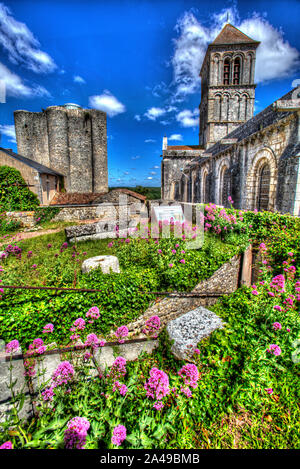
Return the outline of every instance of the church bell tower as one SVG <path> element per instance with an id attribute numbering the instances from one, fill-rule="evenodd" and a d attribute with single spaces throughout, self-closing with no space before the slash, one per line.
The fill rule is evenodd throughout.
<path id="1" fill-rule="evenodd" d="M 233 130 L 248 120 L 253 117 L 256 85 L 254 81 L 256 50 L 260 43 L 250 38 L 232 25 L 227 23 L 213 42 L 209 44 L 207 50 L 200 73 L 201 81 L 201 102 L 199 107 L 200 111 L 199 144 L 206 149 L 218 141 L 224 138 Z"/>

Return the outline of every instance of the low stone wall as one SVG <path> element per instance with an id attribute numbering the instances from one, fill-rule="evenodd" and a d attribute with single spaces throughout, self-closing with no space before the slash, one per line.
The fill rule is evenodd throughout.
<path id="1" fill-rule="evenodd" d="M 7 219 L 15 221 L 20 222 L 22 227 L 31 227 L 35 226 L 36 222 L 34 216 L 35 211 L 24 211 L 20 212 L 18 211 L 14 211 L 12 212 L 6 212 L 6 215 Z"/>
<path id="2" fill-rule="evenodd" d="M 143 352 L 151 354 L 158 345 L 158 340 L 150 339 L 146 341 L 128 341 L 123 344 L 109 343 L 102 347 L 97 349 L 94 355 L 96 362 L 102 372 L 108 367 L 112 365 L 117 356 L 121 356 L 128 361 L 136 360 Z M 24 376 L 25 369 L 23 359 L 18 358 L 11 361 L 13 366 L 11 379 L 16 382 L 14 389 L 14 393 L 23 392 L 25 395 L 24 405 L 20 413 L 20 418 L 28 418 L 33 415 L 32 398 L 31 394 L 37 391 L 37 379 L 32 379 L 32 385 L 30 391 Z M 12 407 L 11 402 L 12 397 L 10 389 L 6 385 L 10 383 L 10 356 L 3 351 L 0 354 L 0 422 L 4 422 Z M 53 373 L 61 361 L 65 360 L 64 355 L 65 352 L 54 351 L 55 343 L 47 347 L 52 350 L 51 354 L 45 354 L 41 363 L 39 371 L 44 373 L 43 381 L 45 382 L 50 379 Z M 97 375 L 98 371 L 94 362 L 88 372 L 92 377 Z M 82 349 L 73 353 L 83 355 L 87 349 Z M 15 354 L 21 354 L 21 348 Z"/>
<path id="3" fill-rule="evenodd" d="M 139 221 L 140 217 L 148 218 L 148 211 L 146 205 L 139 202 L 139 203 L 118 204 L 116 203 L 108 202 L 95 205 L 89 205 L 61 206 L 57 205 L 56 207 L 60 208 L 60 212 L 53 218 L 53 221 L 68 221 L 87 220 L 104 221 L 114 223 L 121 221 L 126 222 Z"/>
<path id="4" fill-rule="evenodd" d="M 153 316 L 159 316 L 162 325 L 166 325 L 171 320 L 199 306 L 209 306 L 215 304 L 219 297 L 208 297 L 190 297 L 192 298 L 169 297 L 162 299 L 147 309 L 145 313 L 136 320 L 127 325 L 131 336 L 138 336 L 142 333 L 146 320 Z M 201 282 L 194 288 L 193 292 L 206 294 L 221 293 L 231 293 L 235 291 L 239 285 L 241 264 L 242 256 L 236 255 L 228 262 L 224 264 L 208 279 Z"/>

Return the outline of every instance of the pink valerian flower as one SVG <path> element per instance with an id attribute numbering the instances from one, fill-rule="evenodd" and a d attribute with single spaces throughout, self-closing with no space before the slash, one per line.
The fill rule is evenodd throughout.
<path id="1" fill-rule="evenodd" d="M 231 196 L 228 197 L 228 202 L 232 205 L 234 202 Z"/>
<path id="2" fill-rule="evenodd" d="M 172 268 L 173 266 L 173 264 L 171 263 L 169 263 L 169 267 Z"/>
<path id="3" fill-rule="evenodd" d="M 73 377 L 74 377 L 75 371 L 71 363 L 67 361 L 62 361 L 57 367 L 52 376 L 52 379 L 53 387 L 62 386 L 60 385 L 66 384 L 71 381 L 72 381 Z"/>
<path id="4" fill-rule="evenodd" d="M 13 449 L 12 442 L 10 441 L 8 441 L 4 443 L 0 446 L 0 449 Z"/>
<path id="5" fill-rule="evenodd" d="M 115 335 L 117 338 L 119 343 L 124 343 L 123 337 L 127 337 L 129 332 L 127 327 L 125 326 L 121 326 L 116 330 Z"/>
<path id="6" fill-rule="evenodd" d="M 86 313 L 86 317 L 89 318 L 89 323 L 93 323 L 94 321 L 100 317 L 100 313 L 99 308 L 94 306 L 95 307 L 90 308 L 88 312 Z"/>
<path id="7" fill-rule="evenodd" d="M 49 323 L 45 325 L 42 332 L 44 333 L 42 334 L 52 333 L 54 329 L 54 325 L 51 323 Z"/>
<path id="8" fill-rule="evenodd" d="M 102 347 L 106 344 L 106 341 L 104 340 L 100 340 L 99 342 L 99 346 Z"/>
<path id="9" fill-rule="evenodd" d="M 120 395 L 125 396 L 128 390 L 127 386 L 126 385 L 119 382 L 120 381 L 115 381 L 113 385 L 113 392 L 115 392 L 118 388 Z"/>
<path id="10" fill-rule="evenodd" d="M 120 356 L 116 358 L 107 376 L 115 380 L 123 376 L 125 376 L 126 372 L 126 359 Z"/>
<path id="11" fill-rule="evenodd" d="M 261 243 L 259 246 L 260 250 L 265 251 L 267 250 L 265 243 Z"/>
<path id="12" fill-rule="evenodd" d="M 257 290 L 252 290 L 252 292 L 251 293 L 256 296 L 259 294 Z"/>
<path id="13" fill-rule="evenodd" d="M 93 348 L 97 348 L 99 344 L 99 340 L 96 334 L 92 333 L 88 335 L 85 342 L 85 345 L 89 346 Z"/>
<path id="14" fill-rule="evenodd" d="M 197 348 L 194 349 L 194 354 L 200 355 L 200 350 Z"/>
<path id="15" fill-rule="evenodd" d="M 282 329 L 282 325 L 278 322 L 274 322 L 273 324 L 273 328 L 276 330 L 278 330 Z"/>
<path id="16" fill-rule="evenodd" d="M 73 326 L 76 330 L 83 330 L 85 329 L 85 320 L 83 318 L 79 318 L 74 321 Z M 71 330 L 73 333 L 75 330 L 72 330 L 73 328 Z"/>
<path id="17" fill-rule="evenodd" d="M 185 264 L 185 259 L 181 259 L 179 262 L 183 264 Z"/>
<path id="18" fill-rule="evenodd" d="M 190 389 L 188 388 L 189 387 L 185 388 L 181 386 L 180 391 L 181 392 L 187 396 L 189 398 L 193 397 L 192 396 L 192 393 Z"/>
<path id="19" fill-rule="evenodd" d="M 7 344 L 5 348 L 6 354 L 13 353 L 20 347 L 18 340 L 13 340 Z"/>
<path id="20" fill-rule="evenodd" d="M 282 311 L 282 309 L 280 305 L 276 305 L 272 308 L 279 311 Z"/>
<path id="21" fill-rule="evenodd" d="M 182 377 L 186 386 L 191 386 L 192 388 L 196 388 L 198 384 L 199 376 L 199 372 L 197 366 L 193 364 L 189 364 L 185 365 L 179 370 L 178 375 Z"/>
<path id="22" fill-rule="evenodd" d="M 92 358 L 92 354 L 89 352 L 85 352 L 84 357 L 83 355 L 83 359 L 84 361 L 88 361 Z"/>
<path id="23" fill-rule="evenodd" d="M 64 439 L 66 449 L 83 449 L 84 445 L 86 444 L 86 440 L 87 432 L 90 426 L 89 422 L 86 418 L 82 417 L 76 417 L 72 419 L 67 423 L 67 428 L 65 432 Z"/>
<path id="24" fill-rule="evenodd" d="M 47 388 L 41 393 L 42 395 L 42 397 L 45 402 L 51 401 L 53 400 L 54 392 L 53 387 L 51 386 Z"/>
<path id="25" fill-rule="evenodd" d="M 157 401 L 153 404 L 153 408 L 154 408 L 159 411 L 164 407 L 164 405 L 162 401 Z"/>
<path id="26" fill-rule="evenodd" d="M 125 426 L 121 425 L 117 425 L 114 429 L 113 431 L 113 435 L 112 436 L 111 441 L 113 445 L 120 446 L 124 440 L 125 440 L 127 435 Z"/>
<path id="27" fill-rule="evenodd" d="M 155 367 L 150 370 L 150 377 L 144 385 L 146 392 L 147 397 L 150 397 L 154 399 L 161 400 L 168 394 L 170 393 L 169 383 L 169 379 L 167 374 L 161 370 Z"/>
<path id="28" fill-rule="evenodd" d="M 151 337 L 156 338 L 158 335 L 158 331 L 160 327 L 161 323 L 160 318 L 157 316 L 152 316 L 147 320 L 145 324 L 145 328 L 143 329 L 143 333 L 148 335 Z"/>
<path id="29" fill-rule="evenodd" d="M 270 353 L 274 354 L 275 356 L 279 356 L 281 354 L 281 350 L 279 346 L 276 344 L 271 344 L 269 348 L 268 350 L 267 348 L 267 352 Z"/>
<path id="30" fill-rule="evenodd" d="M 265 388 L 265 390 L 269 395 L 273 394 L 273 389 L 271 388 Z"/>

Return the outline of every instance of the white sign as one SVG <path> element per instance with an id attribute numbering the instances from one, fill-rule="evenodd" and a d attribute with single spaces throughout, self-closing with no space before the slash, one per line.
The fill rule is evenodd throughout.
<path id="1" fill-rule="evenodd" d="M 184 217 L 183 213 L 182 208 L 179 204 L 178 206 L 159 206 L 153 207 L 152 212 L 152 217 L 153 221 L 159 222 L 160 221 L 167 220 L 170 222 L 172 219 L 174 222 L 178 221 L 182 223 L 184 221 Z"/>

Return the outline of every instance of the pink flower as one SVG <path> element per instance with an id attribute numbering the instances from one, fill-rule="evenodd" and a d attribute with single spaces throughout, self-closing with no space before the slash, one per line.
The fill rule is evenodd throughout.
<path id="1" fill-rule="evenodd" d="M 185 259 L 182 259 L 181 258 L 180 263 L 185 264 Z"/>
<path id="2" fill-rule="evenodd" d="M 258 291 L 254 290 L 251 292 L 253 295 L 258 295 Z"/>
<path id="3" fill-rule="evenodd" d="M 150 371 L 150 377 L 144 385 L 146 391 L 147 397 L 150 397 L 154 399 L 160 400 L 170 392 L 169 385 L 169 379 L 166 373 L 159 369 L 154 366 Z"/>
<path id="4" fill-rule="evenodd" d="M 46 388 L 41 394 L 42 394 L 42 397 L 45 402 L 50 401 L 54 400 L 53 399 L 54 394 L 53 387 L 49 386 L 51 387 Z"/>
<path id="5" fill-rule="evenodd" d="M 182 377 L 186 386 L 191 386 L 192 388 L 196 388 L 198 384 L 197 383 L 199 379 L 199 373 L 196 365 L 192 364 L 188 364 L 186 365 L 185 365 L 179 370 L 178 375 Z"/>
<path id="6" fill-rule="evenodd" d="M 18 340 L 13 340 L 7 344 L 5 348 L 6 353 L 14 353 L 20 346 Z"/>
<path id="7" fill-rule="evenodd" d="M 270 353 L 274 354 L 275 356 L 279 356 L 281 354 L 281 350 L 279 346 L 276 344 L 271 344 L 269 348 L 268 350 L 267 348 L 267 352 Z"/>
<path id="8" fill-rule="evenodd" d="M 272 308 L 279 311 L 282 311 L 282 308 L 278 305 L 276 305 Z"/>
<path id="9" fill-rule="evenodd" d="M 55 387 L 59 386 L 63 384 L 66 384 L 73 379 L 75 372 L 75 371 L 71 363 L 67 361 L 62 361 L 57 367 L 52 376 L 52 379 L 53 387 Z"/>
<path id="10" fill-rule="evenodd" d="M 126 372 L 126 359 L 123 359 L 125 358 L 119 356 L 119 357 L 116 358 L 112 366 L 108 375 L 109 378 L 116 379 L 122 377 L 120 376 L 125 376 Z"/>
<path id="11" fill-rule="evenodd" d="M 84 445 L 86 444 L 86 440 L 87 432 L 90 426 L 89 422 L 86 418 L 82 417 L 76 417 L 72 419 L 67 423 L 67 429 L 64 436 L 65 447 L 68 449 L 83 449 Z"/>
<path id="12" fill-rule="evenodd" d="M 273 389 L 271 388 L 265 388 L 266 392 L 271 395 L 272 393 L 273 395 Z"/>
<path id="13" fill-rule="evenodd" d="M 89 346 L 93 348 L 96 348 L 99 344 L 99 340 L 96 334 L 92 333 L 88 335 L 85 342 L 85 345 Z"/>
<path id="14" fill-rule="evenodd" d="M 115 335 L 118 339 L 119 344 L 120 343 L 124 343 L 123 337 L 127 337 L 129 332 L 127 327 L 125 326 L 121 326 L 116 330 Z"/>
<path id="15" fill-rule="evenodd" d="M 173 264 L 171 263 L 169 263 L 169 267 L 172 268 L 173 266 Z"/>
<path id="16" fill-rule="evenodd" d="M 278 330 L 282 329 L 282 325 L 278 322 L 274 322 L 273 324 L 273 328 L 276 330 Z"/>
<path id="17" fill-rule="evenodd" d="M 49 323 L 45 325 L 42 332 L 45 334 L 48 333 L 52 333 L 54 329 L 54 325 L 51 323 Z"/>
<path id="18" fill-rule="evenodd" d="M 120 446 L 122 443 L 126 438 L 126 430 L 125 426 L 121 425 L 117 425 L 114 429 L 113 431 L 113 435 L 112 436 L 111 441 L 113 445 Z"/>
<path id="19" fill-rule="evenodd" d="M 8 441 L 6 442 L 0 446 L 0 449 L 13 449 L 12 442 L 10 441 Z"/>
<path id="20" fill-rule="evenodd" d="M 159 411 L 160 410 L 164 407 L 164 405 L 162 401 L 157 401 L 153 404 L 153 408 L 154 408 Z"/>
<path id="21" fill-rule="evenodd" d="M 85 320 L 83 318 L 79 318 L 74 321 L 73 326 L 78 330 L 84 330 L 85 328 Z"/>

